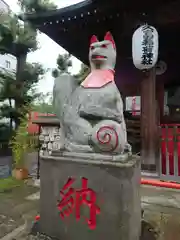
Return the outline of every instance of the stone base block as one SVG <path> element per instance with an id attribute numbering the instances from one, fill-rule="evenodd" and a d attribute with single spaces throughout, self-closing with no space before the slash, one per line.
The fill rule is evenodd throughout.
<path id="1" fill-rule="evenodd" d="M 97 154 L 62 153 L 56 156 L 41 157 L 41 180 L 40 213 L 41 217 L 40 222 L 40 228 L 41 232 L 49 236 L 62 240 L 139 240 L 141 229 L 141 215 L 140 192 L 140 159 L 136 157 L 128 157 L 128 159 L 121 156 L 116 157 Z"/>

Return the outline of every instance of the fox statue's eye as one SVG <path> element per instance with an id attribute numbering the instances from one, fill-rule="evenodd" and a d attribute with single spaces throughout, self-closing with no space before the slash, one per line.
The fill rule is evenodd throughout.
<path id="1" fill-rule="evenodd" d="M 92 51 L 93 50 L 96 48 L 93 46 L 90 47 Z"/>
<path id="2" fill-rule="evenodd" d="M 108 45 L 104 44 L 100 47 L 105 48 L 107 48 L 107 46 Z"/>

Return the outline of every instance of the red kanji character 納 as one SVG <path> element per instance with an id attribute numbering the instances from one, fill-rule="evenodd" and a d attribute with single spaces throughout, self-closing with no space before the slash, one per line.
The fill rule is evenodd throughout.
<path id="1" fill-rule="evenodd" d="M 75 212 L 76 218 L 78 221 L 80 218 L 80 209 L 82 205 L 86 205 L 89 207 L 90 211 L 90 218 L 86 220 L 90 229 L 94 229 L 96 226 L 96 215 L 101 213 L 100 212 L 100 208 L 96 205 L 96 194 L 92 189 L 88 188 L 88 179 L 84 178 L 82 178 L 82 187 L 80 190 L 76 190 L 72 188 L 69 188 L 74 182 L 76 180 L 72 178 L 69 178 L 67 182 L 64 186 L 60 194 L 62 198 L 58 205 L 58 209 L 60 210 L 60 215 L 64 220 L 64 216 L 68 216 L 72 213 L 74 208 L 75 208 Z M 69 187 L 68 193 L 64 193 L 64 191 L 68 189 Z M 89 195 L 89 201 L 87 198 Z"/>
<path id="2" fill-rule="evenodd" d="M 82 178 L 82 189 L 78 191 L 76 191 L 76 219 L 79 220 L 80 218 L 80 208 L 83 204 L 88 206 L 90 210 L 90 218 L 86 220 L 88 224 L 90 229 L 95 229 L 96 225 L 96 215 L 99 214 L 100 214 L 100 209 L 96 204 L 96 194 L 92 189 L 88 188 L 88 179 L 84 178 Z M 89 200 L 87 200 L 87 196 L 89 196 Z"/>
<path id="3" fill-rule="evenodd" d="M 60 216 L 64 219 L 64 216 L 69 216 L 72 212 L 74 208 L 75 204 L 75 201 L 72 195 L 76 192 L 75 191 L 73 188 L 70 188 L 69 187 L 74 183 L 75 179 L 71 178 L 69 178 L 66 184 L 65 184 L 60 192 L 60 194 L 62 198 L 58 205 L 58 208 L 60 212 Z M 67 193 L 63 193 L 68 189 L 68 187 L 69 189 Z"/>

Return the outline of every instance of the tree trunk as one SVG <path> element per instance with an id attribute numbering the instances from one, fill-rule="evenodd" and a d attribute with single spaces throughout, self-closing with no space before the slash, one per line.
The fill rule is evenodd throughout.
<path id="1" fill-rule="evenodd" d="M 13 124 L 13 120 L 11 115 L 10 117 L 10 133 L 12 133 Z M 12 110 L 12 103 L 10 98 L 7 100 L 9 101 L 9 105 L 11 108 Z"/>
<path id="2" fill-rule="evenodd" d="M 18 83 L 22 83 L 23 81 L 22 76 L 23 78 L 22 73 L 24 70 L 26 65 L 27 53 L 25 53 L 20 55 L 17 58 L 16 76 L 16 80 Z M 15 108 L 16 110 L 20 109 L 21 105 L 16 99 L 15 104 Z M 15 129 L 17 129 L 20 123 L 20 120 L 18 119 L 16 119 L 15 124 Z M 21 90 L 23 89 L 20 89 L 20 94 L 22 93 Z M 18 84 L 18 86 L 21 86 L 21 84 Z"/>

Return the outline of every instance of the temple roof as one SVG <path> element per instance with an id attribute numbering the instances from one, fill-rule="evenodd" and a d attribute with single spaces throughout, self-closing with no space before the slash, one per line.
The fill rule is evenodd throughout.
<path id="1" fill-rule="evenodd" d="M 157 28 L 160 35 L 160 54 L 165 58 L 164 54 L 168 55 L 180 52 L 179 44 L 180 40 L 180 1 L 164 0 L 158 0 L 145 1 L 139 0 L 135 1 L 129 0 L 121 0 L 123 1 L 115 0 L 86 0 L 86 1 L 61 9 L 48 11 L 40 14 L 28 14 L 21 18 L 25 19 L 31 22 L 34 26 L 47 35 L 73 55 L 85 63 L 88 63 L 88 49 L 90 37 L 94 34 L 98 35 L 99 39 L 103 38 L 106 31 L 111 31 L 117 45 L 118 55 L 121 56 L 131 57 L 131 41 L 134 30 L 143 23 L 147 22 Z"/>

